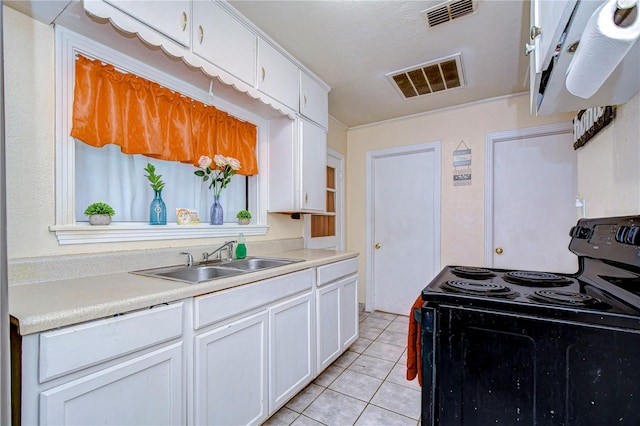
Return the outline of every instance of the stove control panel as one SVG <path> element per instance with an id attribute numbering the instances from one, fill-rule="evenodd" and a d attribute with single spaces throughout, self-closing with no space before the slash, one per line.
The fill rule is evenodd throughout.
<path id="1" fill-rule="evenodd" d="M 568 249 L 579 256 L 586 256 L 591 258 L 612 260 L 621 263 L 640 267 L 640 216 L 585 219 L 580 219 L 570 232 L 571 241 Z"/>
<path id="2" fill-rule="evenodd" d="M 640 226 L 619 226 L 616 232 L 615 240 L 620 243 L 633 245 L 638 247 L 640 244 Z"/>

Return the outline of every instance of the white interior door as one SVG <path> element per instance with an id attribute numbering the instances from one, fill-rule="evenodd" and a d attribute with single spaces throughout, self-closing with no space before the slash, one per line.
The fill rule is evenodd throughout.
<path id="1" fill-rule="evenodd" d="M 368 271 L 367 278 L 367 309 L 407 315 L 413 303 L 427 284 L 440 270 L 440 232 L 440 143 L 409 146 L 397 149 L 368 153 L 367 175 L 368 191 L 367 250 Z"/>
<path id="2" fill-rule="evenodd" d="M 488 196 L 487 215 L 487 237 L 486 258 L 489 266 L 499 268 L 573 273 L 577 271 L 577 257 L 568 250 L 570 228 L 576 223 L 578 215 L 575 205 L 577 190 L 577 156 L 572 146 L 572 126 L 569 123 L 490 135 L 487 138 L 487 191 Z"/>

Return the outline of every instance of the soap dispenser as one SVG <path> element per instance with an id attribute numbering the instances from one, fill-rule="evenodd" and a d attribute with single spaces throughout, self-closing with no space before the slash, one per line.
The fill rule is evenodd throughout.
<path id="1" fill-rule="evenodd" d="M 247 252 L 245 242 L 245 238 L 242 232 L 239 236 L 238 239 L 238 243 L 236 247 L 236 252 L 235 252 L 237 260 L 238 259 L 244 259 L 246 256 Z"/>

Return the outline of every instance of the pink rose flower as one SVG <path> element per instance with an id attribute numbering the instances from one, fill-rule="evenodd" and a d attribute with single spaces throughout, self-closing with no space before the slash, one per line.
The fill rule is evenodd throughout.
<path id="1" fill-rule="evenodd" d="M 231 167 L 232 170 L 236 171 L 240 169 L 241 167 L 240 161 L 236 159 L 231 157 L 227 157 L 226 160 L 227 164 Z"/>
<path id="2" fill-rule="evenodd" d="M 227 165 L 227 158 L 223 156 L 218 154 L 214 156 L 214 161 L 217 167 L 221 168 L 225 168 Z"/>
<path id="3" fill-rule="evenodd" d="M 198 163 L 200 168 L 205 169 L 211 165 L 212 161 L 208 156 L 207 156 L 204 155 L 199 158 Z"/>

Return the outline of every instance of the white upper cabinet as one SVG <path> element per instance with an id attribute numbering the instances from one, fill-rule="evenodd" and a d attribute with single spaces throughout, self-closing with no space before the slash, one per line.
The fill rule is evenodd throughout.
<path id="1" fill-rule="evenodd" d="M 301 72 L 300 83 L 300 101 L 299 110 L 302 115 L 318 124 L 327 130 L 328 126 L 328 89 L 310 76 L 304 72 Z"/>
<path id="2" fill-rule="evenodd" d="M 182 45 L 189 46 L 190 39 L 191 19 L 191 1 L 179 0 L 163 1 L 160 7 L 151 6 L 148 1 L 134 0 L 105 0 L 105 2 L 112 5 Z"/>
<path id="3" fill-rule="evenodd" d="M 299 95 L 299 68 L 279 51 L 266 41 L 261 38 L 258 41 L 258 79 L 257 86 L 259 90 L 294 110 L 297 110 Z"/>
<path id="4" fill-rule="evenodd" d="M 194 18 L 192 51 L 196 54 L 250 85 L 255 86 L 257 35 L 218 3 L 211 1 L 193 1 L 193 14 Z"/>
<path id="5" fill-rule="evenodd" d="M 317 126 L 304 120 L 300 120 L 300 145 L 301 151 L 300 168 L 299 172 L 301 176 L 301 202 L 302 210 L 309 211 L 326 212 L 326 140 L 327 136 L 325 131 Z"/>
<path id="6" fill-rule="evenodd" d="M 530 39 L 535 49 L 532 56 L 535 60 L 535 72 L 539 73 L 548 66 L 555 51 L 556 46 L 562 34 L 577 0 L 535 0 L 531 2 L 531 16 Z"/>

